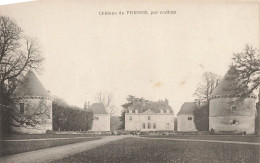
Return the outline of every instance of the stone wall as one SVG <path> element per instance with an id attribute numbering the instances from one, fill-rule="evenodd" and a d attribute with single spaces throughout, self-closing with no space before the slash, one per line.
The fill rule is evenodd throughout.
<path id="1" fill-rule="evenodd" d="M 248 134 L 254 134 L 255 128 L 255 120 L 256 114 L 255 99 L 253 98 L 248 98 L 246 99 L 242 102 L 236 102 L 236 98 L 214 98 L 210 100 L 209 117 L 209 130 L 214 129 L 215 133 L 223 132 L 238 133 L 245 132 Z"/>
<path id="2" fill-rule="evenodd" d="M 169 114 L 165 113 L 146 114 L 138 113 L 126 113 L 125 116 L 125 130 L 128 131 L 151 131 L 166 131 L 166 130 L 170 131 L 174 131 L 174 115 L 170 113 Z M 148 128 L 148 126 L 150 123 L 150 128 Z M 150 117 L 150 119 L 147 118 Z M 145 126 L 145 127 L 143 126 L 144 124 Z M 155 128 L 154 126 L 155 123 Z"/>
<path id="3" fill-rule="evenodd" d="M 197 131 L 194 121 L 194 116 L 192 115 L 178 115 L 177 120 L 177 131 L 183 132 L 192 131 Z M 191 118 L 191 120 L 188 120 L 188 118 Z"/>
<path id="4" fill-rule="evenodd" d="M 49 118 L 45 120 L 47 121 L 46 122 L 40 125 L 36 125 L 35 127 L 28 126 L 20 127 L 15 127 L 13 126 L 11 127 L 12 131 L 20 133 L 36 134 L 37 133 L 46 133 L 47 130 L 52 130 L 52 100 L 48 98 L 22 98 L 17 101 L 16 106 L 16 107 L 19 112 L 19 103 L 24 103 L 24 114 L 28 114 L 31 110 L 32 111 L 36 110 L 40 103 L 41 104 L 45 106 L 43 107 L 47 107 L 48 111 L 47 113 Z"/>
<path id="5" fill-rule="evenodd" d="M 110 115 L 108 114 L 94 114 L 94 117 L 91 131 L 110 131 Z"/>

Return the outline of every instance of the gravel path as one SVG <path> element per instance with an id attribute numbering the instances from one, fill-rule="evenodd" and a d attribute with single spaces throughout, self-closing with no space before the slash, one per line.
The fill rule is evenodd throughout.
<path id="1" fill-rule="evenodd" d="M 107 143 L 125 138 L 130 136 L 126 136 L 122 135 L 123 136 L 107 136 L 102 138 L 98 140 L 89 141 L 85 142 L 81 142 L 72 144 L 54 147 L 28 152 L 17 154 L 1 157 L 0 160 L 1 163 L 18 163 L 16 162 L 23 163 L 36 163 L 34 162 L 40 163 L 54 161 L 54 160 L 63 158 L 67 156 L 71 155 L 88 150 Z"/>

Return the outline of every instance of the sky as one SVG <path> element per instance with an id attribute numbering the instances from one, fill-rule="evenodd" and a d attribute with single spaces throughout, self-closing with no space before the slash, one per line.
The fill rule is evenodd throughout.
<path id="1" fill-rule="evenodd" d="M 0 6 L 0 15 L 9 16 L 24 30 L 24 34 L 38 39 L 42 55 L 45 59 L 42 72 L 38 75 L 44 86 L 54 95 L 62 98 L 70 104 L 83 107 L 85 101 L 95 102 L 95 96 L 99 91 L 113 94 L 113 104 L 120 115 L 121 105 L 125 103 L 127 95 L 132 95 L 154 101 L 167 98 L 176 115 L 184 102 L 194 101 L 193 93 L 201 80 L 203 72 L 208 71 L 224 76 L 229 67 L 233 53 L 241 52 L 247 43 L 259 49 L 259 12 L 259 5 L 252 2 L 193 2 L 160 1 L 162 2 L 126 1 L 122 2 L 116 1 L 112 2 L 102 1 L 97 2 L 89 0 L 85 1 L 79 0 L 75 1 L 63 0 L 41 0 L 30 2 Z M 126 11 L 168 11 L 176 11 L 176 14 L 154 15 L 127 15 Z M 118 12 L 123 11 L 125 15 L 99 15 L 100 12 Z"/>

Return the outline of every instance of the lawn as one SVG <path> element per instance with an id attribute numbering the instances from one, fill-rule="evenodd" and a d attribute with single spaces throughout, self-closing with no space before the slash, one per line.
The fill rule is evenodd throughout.
<path id="1" fill-rule="evenodd" d="M 201 142 L 187 142 L 163 140 L 142 139 L 138 138 L 127 138 L 122 140 L 117 141 L 98 147 L 94 149 L 77 154 L 55 161 L 60 163 L 67 162 L 91 162 L 95 163 L 100 162 L 108 162 L 106 163 L 115 162 L 156 162 L 154 163 L 163 162 L 200 162 L 198 163 L 205 162 L 205 163 L 212 162 L 217 163 L 242 162 L 259 163 L 260 151 L 260 145 L 247 145 L 233 144 Z"/>
<path id="2" fill-rule="evenodd" d="M 260 143 L 260 137 L 255 135 L 244 135 L 246 136 L 238 135 L 167 135 L 146 135 L 141 137 L 148 137 L 161 138 L 165 138 L 182 139 L 191 139 L 208 140 L 214 140 L 231 141 L 254 142 Z"/>
<path id="3" fill-rule="evenodd" d="M 64 136 L 60 135 L 56 137 L 57 136 L 37 135 L 22 135 L 23 139 L 27 138 L 28 139 L 35 139 L 39 138 L 43 139 L 47 138 L 74 138 L 72 139 L 62 139 L 56 140 L 58 139 L 48 140 L 43 140 L 23 141 L 4 141 L 0 140 L 0 156 L 1 156 L 19 153 L 31 151 L 41 149 L 58 146 L 69 144 L 86 141 L 96 140 L 101 138 L 100 136 L 92 137 L 76 138 L 76 136 L 79 137 L 83 137 L 83 135 L 68 135 Z M 22 136 L 20 135 L 18 136 L 12 136 L 12 137 L 17 139 L 18 138 Z M 15 139 L 11 139 L 14 140 L 16 140 Z"/>

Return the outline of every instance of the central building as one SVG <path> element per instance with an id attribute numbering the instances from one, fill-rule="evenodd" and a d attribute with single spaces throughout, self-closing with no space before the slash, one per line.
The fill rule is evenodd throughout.
<path id="1" fill-rule="evenodd" d="M 173 131 L 174 129 L 174 113 L 172 109 L 168 104 L 168 100 L 162 101 L 161 100 L 156 102 L 148 101 L 142 101 L 138 99 L 134 99 L 133 103 L 127 108 L 125 115 L 125 130 L 128 131 Z"/>

